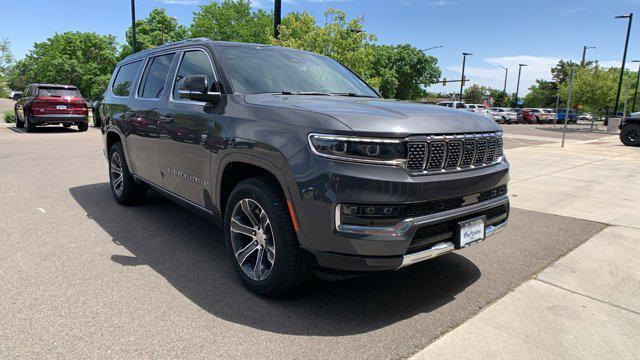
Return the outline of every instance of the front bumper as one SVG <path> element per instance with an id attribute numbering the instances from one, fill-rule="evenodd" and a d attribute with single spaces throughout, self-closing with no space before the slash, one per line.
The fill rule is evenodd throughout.
<path id="1" fill-rule="evenodd" d="M 420 176 L 411 176 L 401 168 L 350 163 L 323 159 L 303 151 L 289 160 L 299 195 L 294 204 L 300 227 L 298 236 L 301 247 L 308 256 L 308 263 L 317 268 L 353 272 L 365 272 L 393 270 L 452 251 L 455 243 L 454 232 L 450 228 L 431 236 L 424 235 L 441 226 L 455 226 L 457 222 L 489 213 L 486 224 L 487 237 L 503 228 L 508 218 L 509 202 L 507 193 L 482 202 L 477 194 L 507 185 L 509 164 L 506 160 L 496 165 L 465 172 Z M 378 222 L 372 226 L 346 225 L 341 222 L 337 206 L 341 204 L 384 205 L 412 205 L 455 199 L 477 199 L 455 207 L 405 218 L 390 226 L 381 226 Z"/>
<path id="2" fill-rule="evenodd" d="M 36 124 L 41 125 L 51 124 L 70 123 L 79 123 L 88 121 L 87 115 L 67 114 L 47 114 L 43 115 L 35 115 L 30 117 L 29 120 Z"/>

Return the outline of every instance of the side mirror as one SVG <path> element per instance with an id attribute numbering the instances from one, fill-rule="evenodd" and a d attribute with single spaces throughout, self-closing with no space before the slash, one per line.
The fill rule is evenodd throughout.
<path id="1" fill-rule="evenodd" d="M 178 92 L 179 98 L 184 99 L 207 102 L 216 102 L 220 98 L 221 94 L 220 92 L 210 92 L 209 89 L 207 76 L 203 75 L 191 75 L 185 77 L 182 81 Z"/>

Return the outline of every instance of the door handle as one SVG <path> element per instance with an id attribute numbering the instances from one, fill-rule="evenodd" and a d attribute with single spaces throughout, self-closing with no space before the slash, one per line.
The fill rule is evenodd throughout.
<path id="1" fill-rule="evenodd" d="M 159 119 L 160 122 L 165 123 L 171 123 L 175 120 L 174 119 L 173 117 L 164 116 L 160 116 Z"/>

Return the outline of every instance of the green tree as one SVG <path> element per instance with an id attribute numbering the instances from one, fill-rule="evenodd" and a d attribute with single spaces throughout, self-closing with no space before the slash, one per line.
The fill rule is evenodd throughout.
<path id="1" fill-rule="evenodd" d="M 372 77 L 379 79 L 379 89 L 382 95 L 386 98 L 393 98 L 405 100 L 416 100 L 424 97 L 426 92 L 422 86 L 427 86 L 436 82 L 441 74 L 440 70 L 437 66 L 437 58 L 425 55 L 422 51 L 408 44 L 403 44 L 394 46 L 384 45 L 374 47 L 374 53 L 372 70 Z"/>
<path id="2" fill-rule="evenodd" d="M 616 94 L 619 69 L 614 68 L 604 69 L 596 65 L 596 66 L 588 68 L 584 67 L 578 67 L 575 71 L 572 92 L 572 108 L 581 107 L 583 110 L 588 111 L 595 115 L 604 113 L 613 108 Z M 561 97 L 561 101 L 565 104 L 568 91 L 568 83 L 562 83 L 559 89 Z"/>
<path id="3" fill-rule="evenodd" d="M 34 44 L 33 48 L 25 58 L 17 62 L 10 74 L 10 84 L 15 89 L 23 89 L 29 83 L 38 82 L 59 83 L 76 85 L 85 98 L 95 98 L 105 90 L 117 61 L 116 58 L 117 48 L 115 36 L 109 35 L 99 35 L 95 33 L 75 32 L 66 32 L 61 34 L 57 33 L 46 41 Z"/>
<path id="4" fill-rule="evenodd" d="M 493 99 L 493 106 L 498 107 L 509 107 L 510 105 L 510 98 L 508 94 L 504 91 L 495 89 L 489 89 L 490 95 Z"/>
<path id="5" fill-rule="evenodd" d="M 201 5 L 199 11 L 195 11 L 190 29 L 192 36 L 197 37 L 205 37 L 219 41 L 232 41 L 241 42 L 260 43 L 264 44 L 269 43 L 273 25 L 273 15 L 263 10 L 251 11 L 251 2 L 247 0 L 224 0 L 220 2 L 211 1 L 209 4 Z"/>
<path id="6" fill-rule="evenodd" d="M 484 99 L 484 93 L 488 91 L 487 87 L 481 86 L 474 84 L 469 87 L 465 88 L 463 92 L 463 98 L 466 103 L 483 103 Z"/>
<path id="7" fill-rule="evenodd" d="M 571 67 L 579 68 L 583 66 L 578 63 L 571 61 L 560 60 L 555 67 L 551 68 L 552 78 L 558 83 L 563 83 L 567 81 L 570 75 L 570 71 Z M 584 67 L 591 67 L 597 65 L 597 62 L 591 61 L 586 61 Z"/>
<path id="8" fill-rule="evenodd" d="M 154 8 L 147 18 L 136 20 L 136 51 L 148 49 L 169 43 L 186 39 L 190 37 L 189 30 L 184 26 L 180 25 L 175 17 L 168 16 L 165 9 L 159 8 Z M 132 45 L 132 29 L 130 26 L 126 33 L 127 44 L 123 46 L 120 57 L 123 58 L 131 53 Z"/>
<path id="9" fill-rule="evenodd" d="M 11 65 L 13 64 L 14 58 L 12 54 L 11 49 L 10 41 L 7 39 L 0 39 L 0 97 L 4 98 L 9 95 L 7 85 L 7 77 L 11 69 Z"/>
<path id="10" fill-rule="evenodd" d="M 529 87 L 530 92 L 524 98 L 524 107 L 541 108 L 554 108 L 557 102 L 558 86 L 556 82 L 552 81 L 548 81 L 541 79 L 536 80 L 536 84 Z"/>
<path id="11" fill-rule="evenodd" d="M 280 27 L 280 39 L 271 38 L 271 44 L 305 50 L 325 55 L 333 58 L 350 68 L 375 87 L 379 87 L 381 83 L 380 78 L 376 78 L 372 70 L 374 55 L 374 48 L 375 36 L 364 32 L 361 18 L 348 19 L 343 11 L 331 9 L 325 11 L 325 26 L 318 26 L 313 16 L 306 12 L 300 13 L 290 13 L 284 18 Z"/>

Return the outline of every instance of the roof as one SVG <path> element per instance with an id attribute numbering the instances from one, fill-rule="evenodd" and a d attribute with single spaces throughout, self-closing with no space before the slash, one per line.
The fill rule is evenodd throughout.
<path id="1" fill-rule="evenodd" d="M 40 87 L 53 87 L 69 89 L 77 89 L 77 87 L 73 85 L 66 84 L 62 84 L 42 83 L 33 83 L 29 85 L 32 85 Z"/>
<path id="2" fill-rule="evenodd" d="M 154 53 L 190 45 L 207 45 L 217 47 L 259 47 L 280 48 L 276 46 L 264 44 L 238 42 L 220 41 L 214 41 L 208 38 L 200 37 L 202 38 L 194 38 L 166 44 L 156 47 L 137 52 L 128 56 L 120 62 L 127 62 L 147 57 L 149 55 Z M 290 50 L 296 50 L 294 49 L 286 48 Z"/>

